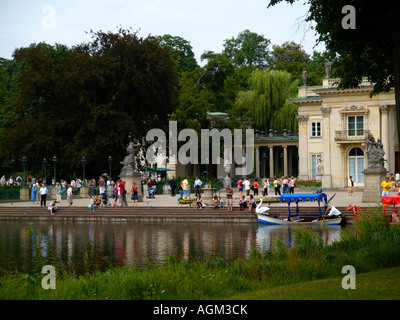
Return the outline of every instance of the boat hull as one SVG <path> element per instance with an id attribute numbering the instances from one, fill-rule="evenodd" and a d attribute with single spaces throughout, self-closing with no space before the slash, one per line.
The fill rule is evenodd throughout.
<path id="1" fill-rule="evenodd" d="M 289 221 L 282 219 L 274 218 L 266 215 L 260 214 L 255 213 L 258 222 L 265 224 L 272 225 L 326 225 L 338 225 L 341 223 L 342 219 L 341 217 L 337 218 L 329 219 L 318 220 L 306 221 L 300 221 L 292 220 L 294 221 Z"/>

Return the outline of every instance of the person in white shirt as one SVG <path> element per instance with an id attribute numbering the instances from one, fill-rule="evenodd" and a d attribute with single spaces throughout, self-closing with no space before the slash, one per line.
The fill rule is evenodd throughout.
<path id="1" fill-rule="evenodd" d="M 329 206 L 326 211 L 326 212 L 330 212 L 328 214 L 324 215 L 322 215 L 322 217 L 335 218 L 341 215 L 342 214 L 337 208 L 333 206 Z"/>
<path id="2" fill-rule="evenodd" d="M 243 181 L 244 187 L 245 192 L 246 190 L 246 195 L 249 195 L 250 189 L 250 182 L 248 176 L 244 182 Z"/>
<path id="3" fill-rule="evenodd" d="M 44 183 L 42 183 L 42 185 L 39 191 L 40 192 L 41 200 L 41 207 L 42 205 L 46 206 L 46 199 L 48 192 L 48 191 Z"/>
<path id="4" fill-rule="evenodd" d="M 69 206 L 71 206 L 73 202 L 73 190 L 71 186 L 72 185 L 68 185 L 67 194 L 67 201 Z"/>
<path id="5" fill-rule="evenodd" d="M 354 183 L 352 179 L 352 176 L 350 176 L 348 180 L 348 194 L 350 194 L 352 196 L 354 192 Z"/>

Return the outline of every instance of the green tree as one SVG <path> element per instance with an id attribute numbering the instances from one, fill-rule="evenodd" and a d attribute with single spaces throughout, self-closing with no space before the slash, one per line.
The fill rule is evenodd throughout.
<path id="1" fill-rule="evenodd" d="M 338 75 L 341 79 L 339 87 L 343 88 L 358 87 L 364 76 L 375 85 L 371 94 L 388 91 L 394 87 L 396 106 L 398 136 L 400 139 L 400 20 L 397 13 L 395 0 L 378 3 L 372 0 L 357 1 L 353 0 L 308 0 L 309 10 L 305 21 L 315 21 L 315 30 L 319 34 L 318 41 L 325 43 L 327 49 L 338 54 L 339 58 L 337 69 Z M 272 6 L 283 1 L 293 4 L 296 0 L 270 0 L 268 6 Z M 355 29 L 348 25 L 349 20 L 355 24 Z"/>
<path id="2" fill-rule="evenodd" d="M 236 113 L 243 115 L 243 118 L 251 119 L 255 123 L 255 128 L 266 132 L 270 129 L 280 130 L 285 129 L 296 131 L 298 126 L 296 117 L 297 113 L 297 107 L 289 100 L 297 96 L 297 81 L 293 81 L 291 75 L 284 71 L 255 70 L 249 80 L 250 86 L 249 90 L 239 92 L 236 102 Z"/>
<path id="3" fill-rule="evenodd" d="M 156 37 L 157 41 L 159 41 L 162 47 L 169 47 L 174 55 L 176 56 L 177 65 L 178 71 L 182 72 L 183 71 L 193 71 L 198 65 L 190 42 L 181 37 L 177 36 L 173 36 L 168 34 L 164 34 L 166 35 Z"/>
<path id="4" fill-rule="evenodd" d="M 270 53 L 268 48 L 270 44 L 270 40 L 265 38 L 264 36 L 250 31 L 251 30 L 246 29 L 240 33 L 236 38 L 226 39 L 223 45 L 224 49 L 222 53 L 223 53 L 232 60 L 235 66 L 243 66 L 241 65 L 256 66 L 262 68 L 266 67 L 269 63 Z"/>
<path id="5" fill-rule="evenodd" d="M 277 45 L 273 45 L 273 49 L 271 53 L 271 69 L 285 71 L 293 75 L 294 79 L 301 80 L 302 71 L 305 66 L 310 60 L 309 56 L 300 45 L 292 41 L 286 41 L 281 46 Z"/>
<path id="6" fill-rule="evenodd" d="M 19 65 L 18 94 L 15 104 L 16 121 L 14 126 L 8 129 L 0 143 L 2 157 L 10 159 L 12 154 L 20 158 L 25 154 L 28 158 L 30 169 L 40 172 L 43 156 L 50 160 L 54 154 L 58 159 L 57 168 L 58 176 L 70 177 L 82 171 L 80 160 L 83 154 L 87 159 L 87 176 L 100 174 L 108 171 L 107 159 L 110 154 L 114 160 L 114 172 L 120 170 L 119 162 L 124 158 L 130 134 L 139 141 L 151 128 L 167 128 L 168 124 L 167 120 L 175 105 L 176 93 L 176 72 L 172 55 L 169 48 L 162 48 L 154 37 L 141 38 L 134 32 L 120 29 L 117 33 L 92 32 L 92 41 L 74 47 L 70 49 L 62 45 L 51 46 L 43 43 L 16 50 L 13 55 L 15 60 Z"/>

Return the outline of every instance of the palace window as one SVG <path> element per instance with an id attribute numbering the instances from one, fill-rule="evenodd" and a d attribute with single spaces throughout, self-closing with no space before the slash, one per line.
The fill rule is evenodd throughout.
<path id="1" fill-rule="evenodd" d="M 364 135 L 364 116 L 348 116 L 348 123 L 347 121 L 348 127 L 348 136 L 360 136 Z"/>
<path id="2" fill-rule="evenodd" d="M 321 122 L 312 122 L 311 125 L 311 137 L 321 137 Z"/>

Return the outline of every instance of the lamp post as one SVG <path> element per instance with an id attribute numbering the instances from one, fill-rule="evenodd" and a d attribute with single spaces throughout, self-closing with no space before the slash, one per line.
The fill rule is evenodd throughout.
<path id="1" fill-rule="evenodd" d="M 209 159 L 207 156 L 205 160 L 206 162 L 206 184 L 207 186 L 209 182 L 208 179 L 208 173 Z"/>
<path id="2" fill-rule="evenodd" d="M 55 155 L 54 155 L 52 159 L 52 161 L 54 169 L 54 179 L 56 182 L 56 167 L 57 159 Z"/>
<path id="3" fill-rule="evenodd" d="M 188 158 L 186 155 L 185 160 L 185 178 L 187 178 L 187 168 Z"/>
<path id="4" fill-rule="evenodd" d="M 23 170 L 23 186 L 24 190 L 26 188 L 25 185 L 25 169 L 26 163 L 27 161 L 26 156 L 23 156 L 22 160 Z"/>
<path id="5" fill-rule="evenodd" d="M 168 157 L 166 157 L 165 160 L 165 170 L 166 168 L 165 175 L 165 184 L 168 184 L 167 177 L 167 170 L 168 170 L 167 166 L 169 161 L 168 162 Z"/>
<path id="6" fill-rule="evenodd" d="M 112 162 L 113 160 L 110 154 L 108 158 L 109 172 L 110 178 L 111 180 L 112 172 L 111 173 L 112 166 Z"/>
<path id="7" fill-rule="evenodd" d="M 83 173 L 83 178 L 82 180 L 84 184 L 85 178 L 85 167 L 86 161 L 85 156 L 82 156 L 81 161 Z"/>
<path id="8" fill-rule="evenodd" d="M 265 151 L 262 156 L 264 163 L 264 176 L 266 179 L 266 159 L 267 157 Z"/>
<path id="9" fill-rule="evenodd" d="M 15 164 L 15 160 L 13 159 L 11 161 L 12 173 L 13 179 L 14 177 L 14 172 Z"/>
<path id="10" fill-rule="evenodd" d="M 44 177 L 46 180 L 47 168 L 47 161 L 45 157 L 42 162 L 44 167 Z"/>

